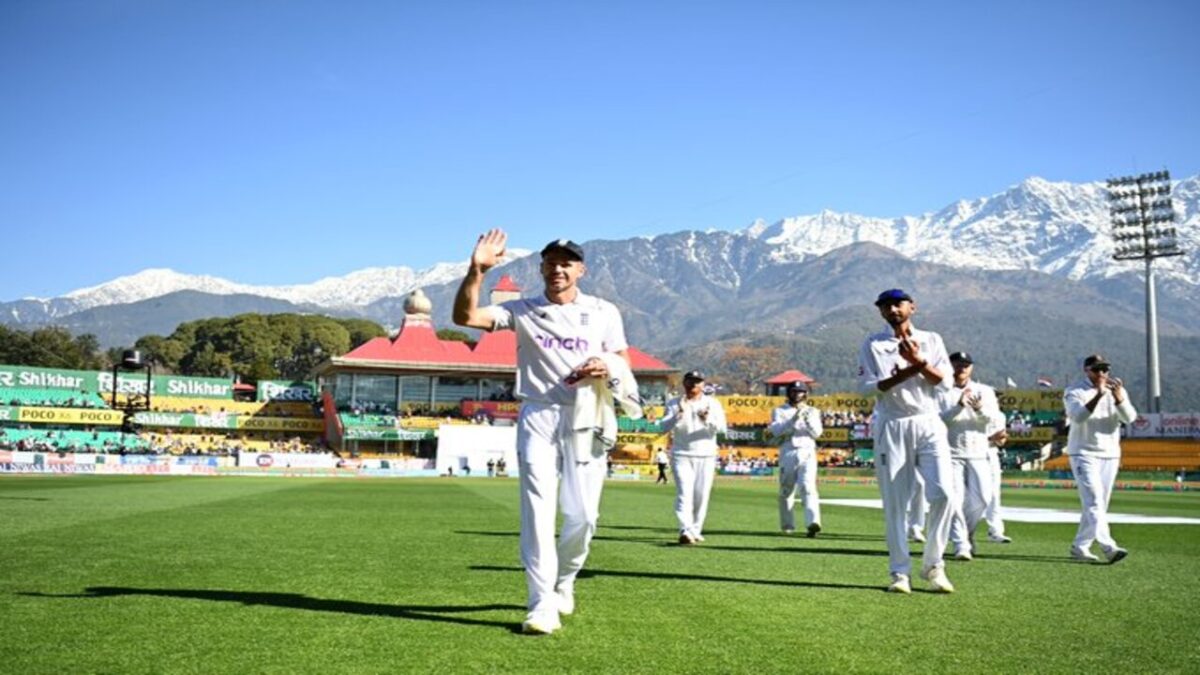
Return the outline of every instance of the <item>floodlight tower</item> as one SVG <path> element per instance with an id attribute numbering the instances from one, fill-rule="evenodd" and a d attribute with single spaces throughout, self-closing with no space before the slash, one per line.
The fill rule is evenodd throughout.
<path id="1" fill-rule="evenodd" d="M 1169 171 L 1161 171 L 1107 180 L 1115 260 L 1143 260 L 1145 265 L 1146 291 L 1147 379 L 1147 400 L 1148 412 L 1161 413 L 1161 392 L 1159 372 L 1156 301 L 1153 259 L 1163 257 L 1180 256 L 1184 253 L 1178 246 L 1175 225 L 1175 215 L 1170 195 L 1171 185 Z"/>

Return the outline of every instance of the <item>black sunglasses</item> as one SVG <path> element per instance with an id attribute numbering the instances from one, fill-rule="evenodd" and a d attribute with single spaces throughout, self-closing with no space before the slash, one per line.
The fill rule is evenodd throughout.
<path id="1" fill-rule="evenodd" d="M 1090 368 L 1091 371 L 1097 373 L 1106 373 L 1110 371 L 1110 367 L 1106 365 L 1097 366 Z"/>

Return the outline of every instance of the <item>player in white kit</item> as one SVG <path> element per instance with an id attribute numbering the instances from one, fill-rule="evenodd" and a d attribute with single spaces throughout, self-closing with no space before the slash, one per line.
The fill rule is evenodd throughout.
<path id="1" fill-rule="evenodd" d="M 454 304 L 454 320 L 457 324 L 487 330 L 514 329 L 517 335 L 517 373 L 515 394 L 521 402 L 517 433 L 521 510 L 520 547 L 528 588 L 528 614 L 521 627 L 525 633 L 548 634 L 561 628 L 559 616 L 575 612 L 574 581 L 585 561 L 596 526 L 606 467 L 605 458 L 572 451 L 574 394 L 572 384 L 586 378 L 608 378 L 609 370 L 601 354 L 614 354 L 628 362 L 628 347 L 620 314 L 613 303 L 580 293 L 576 283 L 586 272 L 583 249 L 569 240 L 556 240 L 543 249 L 540 269 L 546 289 L 541 297 L 515 299 L 497 306 L 479 307 L 479 294 L 485 272 L 500 262 L 508 239 L 504 232 L 494 229 L 479 237 Z M 556 497 L 563 516 L 562 530 L 555 546 Z"/>
<path id="2" fill-rule="evenodd" d="M 822 530 L 819 494 L 817 490 L 817 472 L 816 441 L 824 431 L 820 411 L 807 403 L 808 387 L 804 382 L 797 381 L 788 385 L 786 392 L 788 403 L 773 410 L 768 430 L 772 436 L 785 438 L 779 452 L 780 479 L 778 500 L 780 529 L 787 535 L 795 532 L 794 506 L 798 487 L 803 504 L 807 536 L 813 538 Z"/>
<path id="3" fill-rule="evenodd" d="M 666 414 L 661 422 L 661 429 L 671 433 L 671 459 L 676 488 L 675 512 L 680 527 L 679 544 L 690 545 L 704 541 L 703 532 L 713 481 L 717 451 L 717 435 L 726 432 L 726 417 L 720 402 L 703 391 L 704 375 L 694 369 L 685 374 L 683 379 L 684 395 L 666 402 Z"/>
<path id="4" fill-rule="evenodd" d="M 917 309 L 911 297 L 900 288 L 881 292 L 875 303 L 890 329 L 870 336 L 864 341 L 859 354 L 859 388 L 864 395 L 876 395 L 875 409 L 876 423 L 873 429 L 877 474 L 883 501 L 891 578 L 890 592 L 911 593 L 910 571 L 911 563 L 906 533 L 908 506 L 915 474 L 921 473 L 929 506 L 927 540 L 923 557 L 922 576 L 935 592 L 951 593 L 955 589 L 945 574 L 943 557 L 947 543 L 952 512 L 950 501 L 953 487 L 946 427 L 939 416 L 937 388 L 944 385 L 949 363 L 943 341 L 938 333 L 914 329 L 910 319 Z"/>
<path id="5" fill-rule="evenodd" d="M 1111 564 L 1126 558 L 1127 550 L 1119 546 L 1111 535 L 1107 517 L 1107 511 L 1120 461 L 1120 425 L 1132 423 L 1138 416 L 1120 380 L 1111 376 L 1109 362 L 1097 353 L 1084 358 L 1084 378 L 1064 390 L 1064 408 L 1069 425 L 1067 453 L 1080 497 L 1082 509 L 1080 523 L 1070 553 L 1073 558 L 1082 562 L 1095 562 L 1100 559 L 1090 551 L 1093 541 L 1099 543 L 1102 552 Z"/>
<path id="6" fill-rule="evenodd" d="M 993 482 L 988 455 L 994 453 L 990 446 L 994 437 L 1004 433 L 1005 420 L 993 387 L 972 380 L 973 358 L 965 352 L 954 352 L 949 358 L 954 373 L 952 387 L 940 390 L 939 397 L 941 416 L 947 427 L 951 453 L 955 489 L 953 495 L 953 515 L 950 537 L 955 546 L 955 559 L 969 561 L 975 554 L 974 533 L 992 496 Z"/>

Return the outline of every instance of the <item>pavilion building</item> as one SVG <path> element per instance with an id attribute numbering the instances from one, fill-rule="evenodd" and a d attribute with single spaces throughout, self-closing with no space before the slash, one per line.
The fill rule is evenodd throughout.
<path id="1" fill-rule="evenodd" d="M 467 418 L 477 414 L 493 420 L 515 419 L 517 407 L 512 395 L 515 383 L 517 342 L 514 330 L 483 331 L 476 342 L 439 338 L 431 317 L 433 305 L 420 289 L 413 291 L 405 301 L 403 323 L 394 338 L 378 337 L 318 366 L 315 372 L 326 408 L 327 438 L 337 450 L 430 456 L 437 449 L 430 419 Z M 678 370 L 631 345 L 629 353 L 644 401 L 661 403 L 666 397 L 668 377 Z M 521 289 L 505 274 L 491 290 L 491 305 L 520 297 Z"/>

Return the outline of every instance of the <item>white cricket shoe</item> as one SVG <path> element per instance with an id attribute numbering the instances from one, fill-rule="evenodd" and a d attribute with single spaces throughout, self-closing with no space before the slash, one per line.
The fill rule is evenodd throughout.
<path id="1" fill-rule="evenodd" d="M 530 611 L 522 625 L 522 632 L 526 634 L 537 635 L 546 635 L 551 634 L 561 628 L 561 623 L 558 616 L 558 612 L 551 610 Z"/>
<path id="2" fill-rule="evenodd" d="M 971 552 L 966 550 L 959 550 L 953 555 L 953 559 L 960 561 L 969 562 L 973 560 L 973 556 Z"/>
<path id="3" fill-rule="evenodd" d="M 900 573 L 891 574 L 892 582 L 886 589 L 889 593 L 911 594 L 911 584 L 908 576 Z"/>
<path id="4" fill-rule="evenodd" d="M 1116 547 L 1104 553 L 1109 564 L 1114 564 L 1127 557 L 1128 553 L 1126 549 L 1120 547 Z"/>
<path id="5" fill-rule="evenodd" d="M 1088 550 L 1073 546 L 1070 551 L 1070 554 L 1073 559 L 1080 562 L 1089 563 L 1100 562 L 1099 558 Z"/>
<path id="6" fill-rule="evenodd" d="M 935 592 L 948 594 L 954 592 L 955 588 L 945 574 L 943 566 L 939 565 L 934 567 L 923 570 L 921 575 L 929 584 L 930 589 Z"/>
<path id="7" fill-rule="evenodd" d="M 989 533 L 988 538 L 989 542 L 1006 544 L 1012 542 L 1012 538 L 1002 534 L 993 534 Z"/>
<path id="8" fill-rule="evenodd" d="M 561 615 L 568 616 L 574 613 L 575 609 L 575 604 L 573 586 L 560 586 L 554 590 L 557 607 L 557 612 Z"/>
<path id="9" fill-rule="evenodd" d="M 909 531 L 909 540 L 914 542 L 921 543 L 926 543 L 926 538 L 920 528 L 915 528 Z"/>
<path id="10" fill-rule="evenodd" d="M 781 532 L 785 535 L 792 535 L 796 532 L 794 528 L 782 528 Z"/>
<path id="11" fill-rule="evenodd" d="M 693 538 L 694 538 L 696 542 L 704 542 L 705 538 L 700 533 L 696 533 Z"/>

